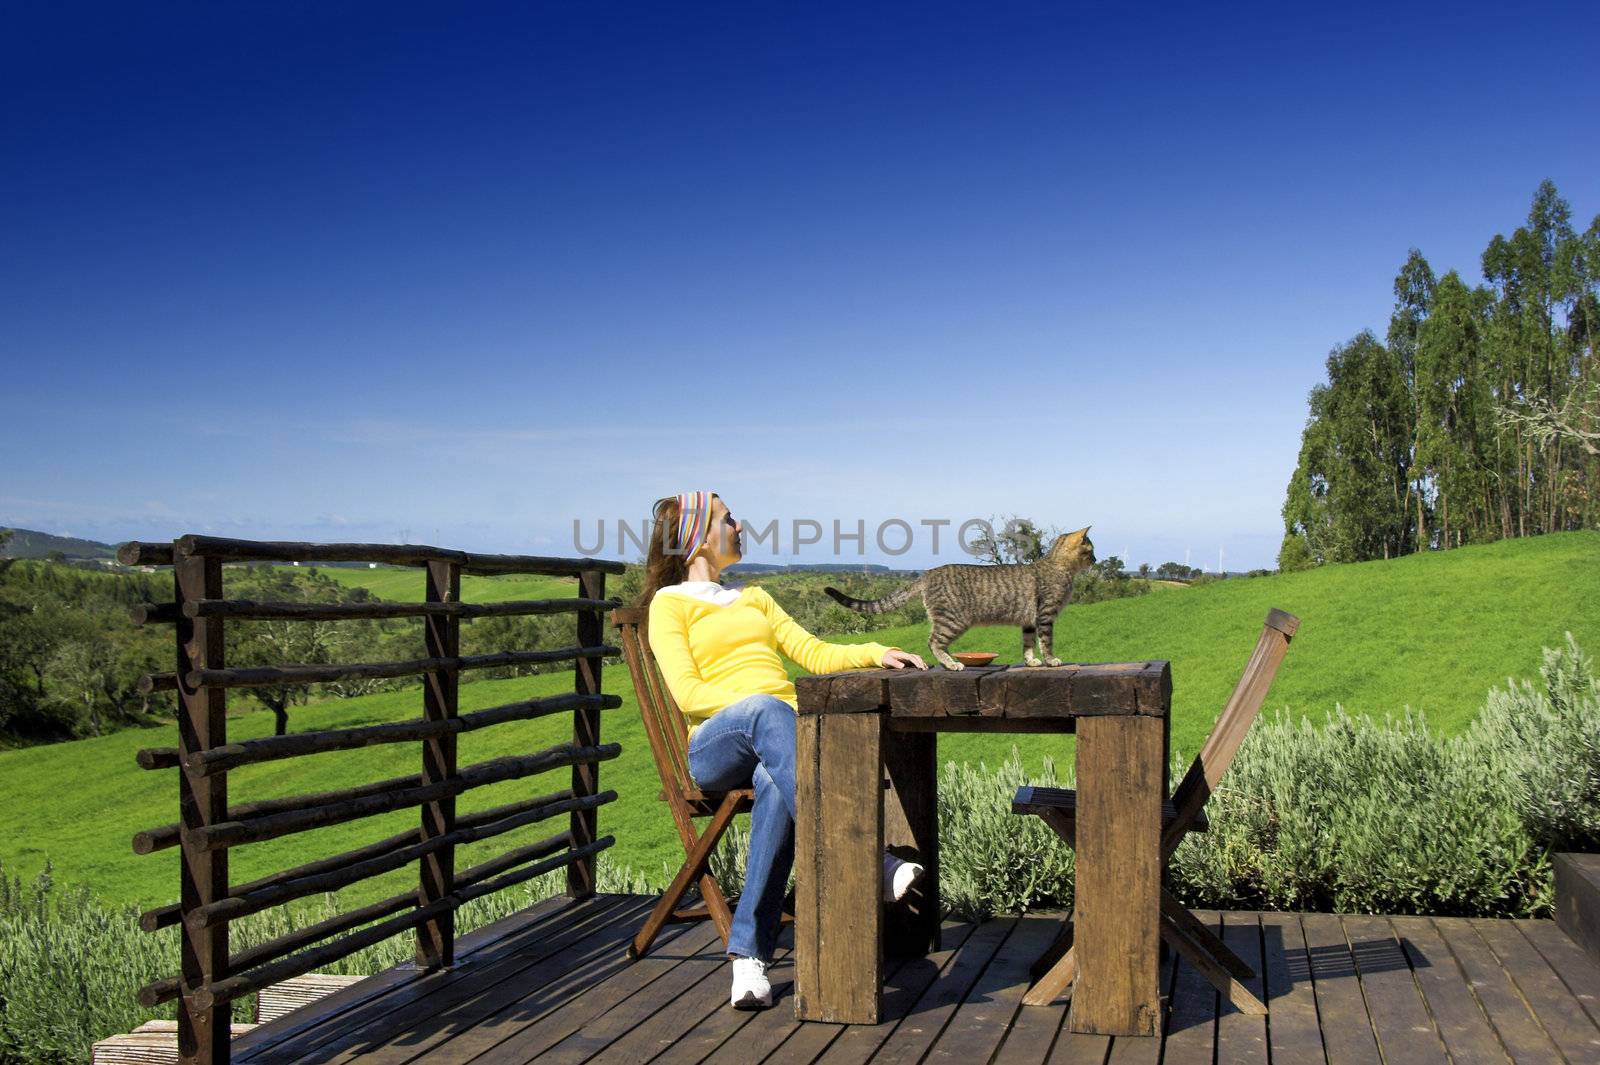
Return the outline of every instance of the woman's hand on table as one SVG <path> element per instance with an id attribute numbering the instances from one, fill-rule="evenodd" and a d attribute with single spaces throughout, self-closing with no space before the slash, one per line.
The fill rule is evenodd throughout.
<path id="1" fill-rule="evenodd" d="M 882 663 L 885 667 L 898 669 L 910 666 L 920 669 L 926 669 L 927 667 L 923 659 L 915 654 L 891 648 L 884 653 Z"/>

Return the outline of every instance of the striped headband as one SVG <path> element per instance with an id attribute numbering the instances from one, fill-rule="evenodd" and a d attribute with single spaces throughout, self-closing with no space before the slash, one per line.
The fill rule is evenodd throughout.
<path id="1" fill-rule="evenodd" d="M 686 563 L 709 535 L 712 493 L 707 490 L 678 494 L 679 513 L 677 541 L 681 548 L 681 554 Z"/>

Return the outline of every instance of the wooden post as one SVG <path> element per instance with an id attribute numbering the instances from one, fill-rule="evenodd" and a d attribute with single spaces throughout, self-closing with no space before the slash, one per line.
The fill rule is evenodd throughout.
<path id="1" fill-rule="evenodd" d="M 884 829 L 882 738 L 884 714 L 873 712 L 802 714 L 797 719 L 797 776 L 795 970 L 795 1017 L 800 1020 L 877 1024 L 881 1014 L 883 958 L 882 862 Z"/>
<path id="2" fill-rule="evenodd" d="M 449 967 L 453 964 L 454 912 L 448 909 L 417 927 L 416 965 L 423 968 Z M 434 904 L 452 893 L 454 885 L 454 847 L 448 845 L 420 859 L 419 908 Z M 436 669 L 424 674 L 424 718 L 430 721 L 453 719 L 458 715 L 459 673 L 454 669 Z M 455 776 L 457 769 L 457 733 L 449 733 L 423 740 L 421 785 L 436 784 Z M 454 658 L 460 654 L 459 615 L 425 616 L 425 655 L 430 658 Z M 434 561 L 427 563 L 425 602 L 460 602 L 460 565 L 449 562 Z M 455 829 L 455 798 L 449 797 L 428 802 L 420 806 L 422 843 L 449 833 Z"/>
<path id="3" fill-rule="evenodd" d="M 178 555 L 174 560 L 175 597 L 181 613 L 176 622 L 179 751 L 181 757 L 226 744 L 226 689 L 189 687 L 186 680 L 191 671 L 224 668 L 223 621 L 181 616 L 183 603 L 223 598 L 221 562 L 208 557 Z M 195 1008 L 194 993 L 228 977 L 229 940 L 227 923 L 199 928 L 184 922 L 181 937 L 181 994 L 177 1010 L 179 1059 L 183 1065 L 225 1065 L 230 1059 L 232 1003 Z M 226 772 L 197 777 L 179 772 L 180 821 L 186 833 L 181 838 L 181 910 L 185 916 L 228 895 L 228 849 L 204 850 L 189 842 L 187 832 L 227 821 Z"/>
<path id="4" fill-rule="evenodd" d="M 595 858 L 591 854 L 567 866 L 567 895 L 576 898 L 592 895 L 595 891 Z M 600 741 L 600 709 L 591 706 L 577 709 L 574 713 L 574 744 L 579 747 L 596 746 Z M 601 691 L 601 658 L 584 656 L 576 659 L 574 668 L 575 692 L 581 695 L 598 695 Z M 603 616 L 599 608 L 579 610 L 576 619 L 576 642 L 579 647 L 592 647 L 603 643 Z M 597 810 L 574 811 L 570 816 L 571 847 L 577 848 L 590 844 L 597 838 Z M 571 788 L 574 798 L 599 794 L 598 763 L 573 766 Z M 580 573 L 578 597 L 596 600 L 604 599 L 605 573 L 599 570 L 589 569 Z"/>
<path id="5" fill-rule="evenodd" d="M 1159 992 L 1160 840 L 1165 722 L 1161 718 L 1139 715 L 1091 715 L 1078 718 L 1075 917 L 1075 945 L 1079 975 L 1068 1022 L 1069 1031 L 1113 1035 L 1159 1035 L 1161 1022 Z"/>
<path id="6" fill-rule="evenodd" d="M 924 873 L 905 899 L 889 908 L 885 936 L 887 952 L 898 957 L 917 957 L 940 949 L 941 911 L 936 789 L 936 732 L 896 732 L 882 738 L 882 756 L 890 789 L 884 792 L 884 841 L 887 848 L 902 859 L 915 860 L 924 866 Z M 890 723 L 887 713 L 880 715 L 887 729 Z"/>

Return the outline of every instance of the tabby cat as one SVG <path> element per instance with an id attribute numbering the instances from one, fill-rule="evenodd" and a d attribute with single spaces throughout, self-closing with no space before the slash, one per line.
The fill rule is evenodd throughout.
<path id="1" fill-rule="evenodd" d="M 947 647 L 974 624 L 1012 623 L 1021 625 L 1024 660 L 1030 666 L 1063 664 L 1052 652 L 1052 633 L 1055 617 L 1070 599 L 1075 573 L 1096 563 L 1087 527 L 1058 537 L 1044 556 L 1034 562 L 991 565 L 973 564 L 947 564 L 929 570 L 883 599 L 868 601 L 856 599 L 830 586 L 823 590 L 837 602 L 867 615 L 892 611 L 920 592 L 931 623 L 930 649 L 934 657 L 949 670 L 960 670 L 965 667 L 949 655 Z M 1035 643 L 1043 657 L 1035 656 Z"/>

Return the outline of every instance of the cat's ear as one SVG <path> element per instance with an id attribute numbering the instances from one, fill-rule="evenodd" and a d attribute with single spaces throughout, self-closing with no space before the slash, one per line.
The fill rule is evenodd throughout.
<path id="1" fill-rule="evenodd" d="M 1071 544 L 1081 542 L 1088 533 L 1090 527 L 1087 526 L 1082 529 L 1066 534 L 1066 541 Z"/>

